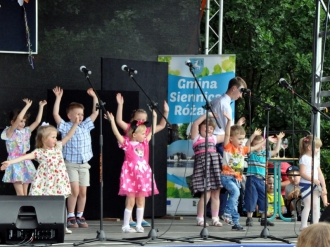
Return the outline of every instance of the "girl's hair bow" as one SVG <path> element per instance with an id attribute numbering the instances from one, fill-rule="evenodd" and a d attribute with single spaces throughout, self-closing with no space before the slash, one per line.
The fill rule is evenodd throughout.
<path id="1" fill-rule="evenodd" d="M 138 120 L 140 121 L 134 120 L 131 122 L 131 127 L 133 130 L 132 134 L 136 131 L 137 127 L 141 125 L 145 125 L 149 123 L 147 121 L 145 122 Z"/>

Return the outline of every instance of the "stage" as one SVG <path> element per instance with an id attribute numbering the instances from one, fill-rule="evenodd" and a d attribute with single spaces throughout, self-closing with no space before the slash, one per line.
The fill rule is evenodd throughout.
<path id="1" fill-rule="evenodd" d="M 266 238 L 241 239 L 241 244 L 225 241 L 212 239 L 211 237 L 206 240 L 199 238 L 193 238 L 194 243 L 176 241 L 172 242 L 161 239 L 153 240 L 149 241 L 145 246 L 223 246 L 238 246 L 243 247 L 247 246 L 251 247 L 264 246 L 294 246 L 297 240 L 297 235 L 299 231 L 300 222 L 285 222 L 281 220 L 274 220 L 275 227 L 268 227 L 270 235 L 280 238 L 283 237 L 294 237 L 292 238 L 287 238 L 292 244 Z M 196 225 L 195 216 L 182 216 L 181 220 L 177 219 L 173 220 L 160 218 L 155 218 L 155 225 L 154 229 L 158 229 L 158 237 L 165 238 L 182 238 L 194 236 L 199 237 L 202 227 Z M 121 232 L 121 227 L 122 221 L 109 221 L 105 220 L 103 223 L 103 229 L 106 237 L 113 240 L 102 242 L 98 241 L 81 245 L 84 246 L 118 246 L 120 245 L 141 246 L 136 243 L 127 243 L 117 242 L 116 240 L 124 238 L 129 238 L 147 236 L 151 227 L 145 227 L 145 233 L 135 233 L 125 234 Z M 238 238 L 254 236 L 260 236 L 263 229 L 257 218 L 254 218 L 254 227 L 249 227 L 248 231 L 232 231 L 230 226 L 223 222 L 223 227 L 208 226 L 207 228 L 209 236 L 233 238 Z M 53 244 L 53 246 L 73 246 L 73 244 L 91 238 L 96 238 L 97 232 L 100 228 L 100 222 L 88 220 L 89 228 L 83 228 L 71 229 L 74 233 L 65 235 L 65 243 Z M 246 217 L 241 217 L 241 225 L 248 229 L 245 225 Z M 29 246 L 47 246 L 37 243 Z M 208 224 L 212 220 L 208 218 Z"/>

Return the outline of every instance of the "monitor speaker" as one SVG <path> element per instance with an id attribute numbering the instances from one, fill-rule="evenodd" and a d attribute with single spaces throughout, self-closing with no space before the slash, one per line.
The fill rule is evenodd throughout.
<path id="1" fill-rule="evenodd" d="M 32 242 L 35 243 L 63 243 L 64 241 L 66 215 L 65 200 L 64 196 L 0 196 L 0 244 L 27 244 Z"/>

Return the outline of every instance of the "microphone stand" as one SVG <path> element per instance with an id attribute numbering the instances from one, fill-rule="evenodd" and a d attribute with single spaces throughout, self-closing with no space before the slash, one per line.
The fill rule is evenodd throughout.
<path id="1" fill-rule="evenodd" d="M 260 235 L 249 236 L 241 237 L 237 237 L 240 239 L 261 238 L 268 238 L 272 240 L 276 240 L 284 242 L 290 244 L 290 241 L 286 240 L 283 238 L 276 237 L 274 236 L 269 233 L 269 229 L 267 227 L 267 211 L 268 207 L 267 190 L 267 184 L 265 180 L 265 198 L 264 202 L 265 206 L 264 219 L 263 217 L 264 223 L 264 227 Z M 268 167 L 269 147 L 268 149 L 269 143 L 268 137 L 269 135 L 269 112 L 272 108 L 282 113 L 283 111 L 279 108 L 268 103 L 260 100 L 258 98 L 254 97 L 249 93 L 249 97 L 252 99 L 265 106 L 265 110 L 267 114 L 266 132 L 265 136 L 266 140 L 266 164 L 265 169 L 266 173 L 265 175 L 265 179 L 267 179 L 268 175 Z M 276 190 L 275 193 L 277 193 Z M 274 198 L 276 198 L 275 195 Z"/>
<path id="2" fill-rule="evenodd" d="M 229 238 L 213 236 L 210 235 L 206 226 L 206 213 L 207 199 L 206 201 L 207 195 L 207 184 L 208 176 L 207 178 L 208 164 L 207 160 L 208 154 L 208 131 L 206 131 L 205 142 L 205 160 L 204 181 L 204 212 L 203 219 L 204 221 L 203 228 L 198 236 L 195 236 L 187 237 L 188 239 L 197 238 L 203 238 L 201 239 L 206 240 L 209 238 L 220 240 L 228 241 L 232 242 L 241 243 L 241 241 L 237 239 L 233 238 Z M 188 66 L 190 71 L 193 76 L 196 83 L 205 100 L 206 104 L 206 105 L 202 107 L 206 110 L 206 130 L 208 130 L 209 116 L 209 111 L 211 111 L 213 115 L 214 116 L 215 116 L 212 109 L 210 104 L 205 95 L 195 75 L 193 65 L 190 63 L 186 63 L 187 67 Z M 213 118 L 215 119 L 218 126 L 220 127 L 220 125 L 217 120 L 217 118 Z"/>
<path id="3" fill-rule="evenodd" d="M 151 195 L 152 203 L 151 228 L 151 229 L 148 234 L 148 236 L 132 238 L 123 238 L 123 241 L 135 243 L 139 244 L 143 246 L 152 240 L 156 240 L 179 241 L 184 241 L 188 242 L 193 243 L 193 241 L 181 238 L 176 239 L 170 238 L 163 238 L 158 236 L 157 233 L 158 230 L 155 230 L 154 225 L 154 171 L 154 158 L 155 150 L 154 152 L 155 142 L 154 131 L 153 124 L 151 125 L 152 141 L 152 158 L 151 162 L 152 178 L 151 184 L 152 188 L 152 197 Z M 169 125 L 170 125 L 169 121 L 168 121 L 157 107 L 157 103 L 153 101 L 135 79 L 133 75 L 136 72 L 133 70 L 127 70 L 128 74 L 128 75 L 135 83 L 140 89 L 146 97 L 149 100 L 150 104 L 147 104 L 149 108 L 152 112 L 152 116 L 153 116 L 153 112 L 156 108 L 160 114 L 165 120 Z M 146 240 L 144 241 L 136 241 L 134 240 Z"/>
<path id="4" fill-rule="evenodd" d="M 99 103 L 95 106 L 97 107 L 95 108 L 99 110 L 100 126 L 100 135 L 99 139 L 100 143 L 100 162 L 99 166 L 100 172 L 100 228 L 97 232 L 96 238 L 90 239 L 84 239 L 83 241 L 72 244 L 75 246 L 98 241 L 102 242 L 106 241 L 123 242 L 129 242 L 121 239 L 117 239 L 107 238 L 103 229 L 103 144 L 102 123 L 102 111 L 107 112 L 104 106 L 106 104 L 100 98 L 93 86 L 89 78 L 89 72 L 88 70 L 84 70 L 85 76 L 90 85 L 93 89 L 97 97 Z M 110 121 L 110 117 L 106 118 Z"/>
<path id="5" fill-rule="evenodd" d="M 284 80 L 280 79 L 280 85 L 282 86 L 289 91 L 295 96 L 299 98 L 311 107 L 311 112 L 313 113 L 312 132 L 312 158 L 311 177 L 311 205 L 310 209 L 313 213 L 313 192 L 316 187 L 316 185 L 314 185 L 314 164 L 315 146 L 315 135 L 316 129 L 315 131 L 316 125 L 316 117 L 317 113 L 319 113 L 323 116 L 329 120 L 330 120 L 330 117 L 322 112 L 315 106 L 310 103 L 304 98 L 298 94 L 294 91 L 291 85 Z M 313 224 L 313 214 L 312 212 L 311 214 L 311 218 L 310 223 Z"/>

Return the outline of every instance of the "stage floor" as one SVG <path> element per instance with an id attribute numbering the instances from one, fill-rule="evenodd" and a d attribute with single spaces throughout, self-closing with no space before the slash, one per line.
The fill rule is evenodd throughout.
<path id="1" fill-rule="evenodd" d="M 281 241 L 273 240 L 270 238 L 261 238 L 259 237 L 265 227 L 259 225 L 258 218 L 254 218 L 254 227 L 245 227 L 246 216 L 241 218 L 241 223 L 248 231 L 232 231 L 230 226 L 223 222 L 223 227 L 208 226 L 207 230 L 210 237 L 205 240 L 199 237 L 203 228 L 204 227 L 196 226 L 195 216 L 183 216 L 181 220 L 176 219 L 172 221 L 171 219 L 156 218 L 154 222 L 154 229 L 159 230 L 157 234 L 159 239 L 149 241 L 145 246 L 201 246 L 238 246 L 242 247 L 247 246 L 251 247 L 262 246 L 294 246 L 297 240 L 297 235 L 299 231 L 300 222 L 285 222 L 281 220 L 274 220 L 275 226 L 271 227 L 267 227 L 270 235 L 279 238 L 284 237 L 292 243 L 290 244 Z M 138 246 L 142 246 L 138 243 L 132 242 L 124 243 L 116 241 L 124 238 L 143 237 L 147 237 L 150 231 L 151 227 L 145 227 L 145 233 L 135 233 L 125 234 L 121 232 L 121 227 L 122 221 L 103 221 L 103 229 L 105 236 L 111 241 L 98 241 L 83 244 L 82 246 L 117 246 L 121 245 Z M 93 221 L 87 220 L 89 228 L 83 228 L 71 229 L 74 233 L 65 235 L 65 243 L 53 244 L 53 246 L 73 246 L 74 243 L 78 243 L 86 239 L 92 239 L 97 237 L 97 231 L 101 229 L 100 221 Z M 241 239 L 241 244 L 235 243 L 225 240 L 221 240 L 213 239 L 212 236 L 220 238 L 232 238 L 236 239 L 254 236 L 258 236 L 258 238 L 246 239 Z M 159 238 L 183 238 L 192 236 L 196 237 L 191 239 L 194 243 L 182 241 L 167 241 Z M 37 243 L 29 246 L 47 246 Z M 207 222 L 212 222 L 209 218 Z"/>

